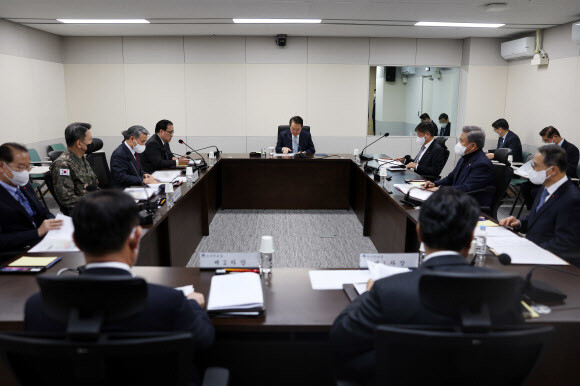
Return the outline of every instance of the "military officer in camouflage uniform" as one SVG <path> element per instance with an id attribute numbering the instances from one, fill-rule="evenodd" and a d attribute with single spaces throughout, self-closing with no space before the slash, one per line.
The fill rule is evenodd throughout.
<path id="1" fill-rule="evenodd" d="M 98 180 L 87 160 L 85 154 L 89 145 L 92 143 L 92 136 L 90 131 L 91 125 L 87 123 L 71 123 L 65 130 L 65 137 L 67 148 L 62 154 L 51 166 L 51 175 L 54 186 L 55 193 L 59 201 L 66 209 L 69 215 L 73 208 L 78 202 L 87 192 L 87 187 L 92 187 L 96 188 L 98 184 Z"/>

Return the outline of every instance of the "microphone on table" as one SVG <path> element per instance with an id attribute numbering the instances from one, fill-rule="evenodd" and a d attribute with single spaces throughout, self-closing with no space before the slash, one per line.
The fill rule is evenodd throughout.
<path id="1" fill-rule="evenodd" d="M 140 184 L 145 194 L 145 209 L 140 210 L 138 214 L 139 215 L 140 225 L 148 225 L 153 223 L 154 214 L 152 209 L 151 209 L 147 191 L 144 183 L 142 177 L 140 177 Z M 141 176 L 135 167 L 132 162 L 130 164 L 137 176 Z"/>
<path id="2" fill-rule="evenodd" d="M 536 280 L 532 280 L 532 275 L 535 270 L 541 268 L 550 269 L 559 272 L 575 276 L 580 277 L 580 274 L 549 266 L 539 265 L 529 271 L 525 278 L 524 294 L 532 300 L 540 302 L 557 302 L 566 299 L 567 295 L 550 285 L 544 282 Z"/>
<path id="3" fill-rule="evenodd" d="M 423 203 L 423 201 L 412 197 L 410 196 L 410 192 L 415 189 L 423 190 L 419 187 L 415 186 L 412 186 L 408 191 L 404 199 L 400 200 L 401 203 L 411 206 L 415 207 L 417 206 L 421 206 Z"/>
<path id="4" fill-rule="evenodd" d="M 223 152 L 219 150 L 217 146 L 213 145 L 212 145 L 198 149 L 195 149 L 195 153 L 196 152 L 210 148 L 215 148 L 216 150 L 214 153 L 215 157 L 219 157 Z M 186 154 L 188 155 L 192 153 L 192 151 L 188 151 Z"/>
<path id="5" fill-rule="evenodd" d="M 510 265 L 511 263 L 511 258 L 508 254 L 504 253 L 499 254 L 501 255 L 496 256 L 501 264 L 504 265 Z M 470 265 L 475 265 L 476 260 L 475 256 L 472 261 L 471 260 Z"/>
<path id="6" fill-rule="evenodd" d="M 298 145 L 298 150 L 296 154 L 295 153 L 294 158 L 306 158 L 307 154 L 305 153 L 301 153 L 300 145 Z"/>
<path id="7" fill-rule="evenodd" d="M 389 133 L 386 133 L 379 138 L 368 145 L 364 148 L 363 148 L 361 152 L 360 157 L 363 160 L 372 160 L 374 157 L 364 154 L 365 149 L 366 149 L 373 144 L 384 138 L 389 136 Z"/>
<path id="8" fill-rule="evenodd" d="M 202 162 L 200 165 L 195 165 L 199 170 L 203 170 L 208 168 L 208 166 L 205 160 L 201 154 L 200 154 L 194 149 L 190 146 L 185 143 L 186 142 L 181 139 L 179 139 L 178 143 L 182 144 L 197 154 Z"/>
<path id="9" fill-rule="evenodd" d="M 183 158 L 191 159 L 191 157 L 189 157 L 189 153 L 190 153 L 192 152 L 187 152 L 186 155 L 182 155 L 177 153 L 173 153 L 173 154 Z"/>

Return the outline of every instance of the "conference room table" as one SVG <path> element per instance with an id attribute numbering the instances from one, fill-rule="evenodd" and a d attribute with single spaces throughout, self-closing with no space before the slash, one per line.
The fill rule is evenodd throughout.
<path id="1" fill-rule="evenodd" d="M 185 267 L 202 237 L 209 234 L 209 226 L 218 209 L 352 209 L 363 226 L 363 233 L 370 237 L 379 252 L 417 252 L 418 244 L 415 231 L 419 210 L 399 202 L 405 196 L 391 185 L 419 177 L 412 172 L 388 172 L 393 178 L 387 183 L 393 193 L 389 194 L 375 179 L 350 157 L 318 159 L 251 158 L 245 155 L 223 155 L 214 166 L 200 173 L 199 179 L 191 186 L 181 185 L 182 196 L 172 208 L 162 207 L 141 240 L 139 261 L 133 272 L 150 282 L 175 287 L 193 284 L 196 290 L 208 297 L 211 279 L 216 271 Z M 349 301 L 343 290 L 312 290 L 308 272 L 311 268 L 274 268 L 270 278 L 262 278 L 266 312 L 264 318 L 213 318 L 216 329 L 216 345 L 208 352 L 199 354 L 204 364 L 228 367 L 232 372 L 234 385 L 287 385 L 299 383 L 310 385 L 334 385 L 332 373 L 332 354 L 328 341 L 329 330 L 335 318 L 347 305 Z M 575 367 L 580 361 L 580 282 L 577 277 L 539 268 L 533 278 L 552 284 L 569 296 L 561 304 L 550 304 L 551 313 L 526 322 L 554 325 L 556 333 L 526 385 L 575 385 L 579 383 Z M 17 330 L 22 328 L 25 299 L 38 290 L 34 275 L 0 276 L 0 330 Z M 62 254 L 63 260 L 47 271 L 52 274 L 65 267 L 73 268 L 84 264 L 82 253 Z M 491 254 L 486 260 L 487 267 L 525 275 L 532 267 L 524 265 L 501 265 Z M 579 273 L 579 268 L 564 265 L 563 270 Z M 422 358 L 418 355 L 418 368 Z"/>

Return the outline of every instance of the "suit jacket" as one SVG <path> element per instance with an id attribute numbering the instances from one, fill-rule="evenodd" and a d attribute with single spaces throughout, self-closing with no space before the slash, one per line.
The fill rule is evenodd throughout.
<path id="1" fill-rule="evenodd" d="M 568 180 L 556 190 L 544 204 L 536 211 L 538 205 L 541 197 L 542 190 L 537 194 L 531 209 L 529 215 L 524 218 L 520 219 L 521 225 L 519 231 L 526 234 L 526 238 L 532 241 L 539 246 L 550 251 L 563 258 L 572 259 L 580 257 L 580 190 L 572 182 Z"/>
<path id="2" fill-rule="evenodd" d="M 448 125 L 443 129 L 442 127 L 440 130 L 439 136 L 450 136 L 451 128 L 451 124 L 450 122 L 446 124 Z"/>
<path id="3" fill-rule="evenodd" d="M 22 205 L 5 189 L 0 184 L 0 226 L 0 251 L 23 251 L 37 244 L 41 239 L 38 235 L 38 229 L 44 220 L 54 218 L 50 211 L 45 208 L 38 199 L 31 185 L 28 184 L 20 189 L 28 201 L 31 207 L 36 214 L 32 219 Z"/>
<path id="4" fill-rule="evenodd" d="M 436 176 L 440 176 L 441 171 L 444 167 L 447 160 L 445 156 L 445 148 L 436 141 L 434 139 L 431 144 L 425 151 L 419 162 L 416 172 L 421 175 Z M 409 157 L 409 162 L 405 162 L 407 163 L 411 162 L 415 158 L 411 159 Z"/>
<path id="5" fill-rule="evenodd" d="M 523 162 L 522 149 L 521 141 L 517 135 L 510 130 L 506 135 L 502 145 L 500 146 L 501 137 L 498 139 L 497 148 L 510 148 L 512 150 L 513 162 Z M 488 152 L 492 153 L 496 150 L 491 150 Z"/>
<path id="6" fill-rule="evenodd" d="M 430 121 L 432 127 L 431 134 L 434 137 L 438 136 L 439 130 L 437 125 L 434 121 Z"/>
<path id="7" fill-rule="evenodd" d="M 495 172 L 492 164 L 483 151 L 480 149 L 476 151 L 460 158 L 452 172 L 446 177 L 434 182 L 436 186 L 451 186 L 461 191 L 468 192 L 483 189 L 489 186 L 495 186 Z M 488 192 L 480 192 L 472 195 L 478 202 L 480 206 L 491 206 L 494 197 L 494 193 Z"/>
<path id="8" fill-rule="evenodd" d="M 315 154 L 315 148 L 312 139 L 311 134 L 302 129 L 299 138 L 299 151 L 304 151 L 309 154 Z M 282 153 L 282 148 L 285 147 L 292 149 L 292 136 L 291 131 L 288 129 L 283 131 L 279 134 L 277 143 L 276 148 L 276 153 Z"/>
<path id="9" fill-rule="evenodd" d="M 121 321 L 104 325 L 102 329 L 105 332 L 160 332 L 183 331 L 192 333 L 196 351 L 205 350 L 213 344 L 215 337 L 214 328 L 207 313 L 193 300 L 187 299 L 182 292 L 169 287 L 153 284 L 148 284 L 146 306 L 142 312 L 128 319 Z M 44 332 L 63 332 L 66 328 L 65 324 L 51 319 L 45 314 L 40 293 L 36 293 L 29 298 L 25 306 L 25 330 Z M 94 268 L 85 270 L 84 274 L 111 276 L 130 275 L 130 273 L 122 269 L 114 268 Z M 194 378 L 199 378 L 196 368 Z"/>
<path id="10" fill-rule="evenodd" d="M 580 158 L 579 149 L 574 145 L 565 140 L 564 141 L 561 147 L 566 151 L 568 163 L 567 174 L 568 178 L 578 178 L 577 172 L 577 168 Z"/>
<path id="11" fill-rule="evenodd" d="M 171 151 L 169 143 L 164 144 L 160 137 L 156 134 L 151 136 L 146 143 L 146 149 L 141 155 L 140 159 L 142 162 L 142 167 L 145 173 L 152 173 L 158 170 L 171 168 L 176 166 L 176 161 L 172 159 L 174 155 Z"/>
<path id="12" fill-rule="evenodd" d="M 437 272 L 460 272 L 467 273 L 494 272 L 490 269 L 470 266 L 463 256 L 450 254 L 434 257 L 424 262 L 418 269 L 408 272 L 377 280 L 369 292 L 364 293 L 348 305 L 344 311 L 336 318 L 330 332 L 330 340 L 335 356 L 341 377 L 360 379 L 365 378 L 364 374 L 369 375 L 374 375 L 376 362 L 374 349 L 375 339 L 375 330 L 378 325 L 386 324 L 449 325 L 458 323 L 442 315 L 434 313 L 423 306 L 420 299 L 419 290 L 419 280 L 424 273 Z M 498 315 L 492 315 L 492 322 L 497 325 L 523 323 L 518 301 L 506 314 Z"/>
<path id="13" fill-rule="evenodd" d="M 115 149 L 111 156 L 110 164 L 111 170 L 111 178 L 112 186 L 122 188 L 141 185 L 142 181 L 143 170 L 141 164 L 141 170 L 139 173 L 139 166 L 134 156 L 124 142 Z"/>

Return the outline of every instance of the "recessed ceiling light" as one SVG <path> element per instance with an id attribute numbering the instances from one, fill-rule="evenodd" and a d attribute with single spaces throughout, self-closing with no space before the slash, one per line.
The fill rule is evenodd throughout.
<path id="1" fill-rule="evenodd" d="M 417 26 L 440 27 L 448 27 L 471 28 L 496 28 L 504 26 L 505 24 L 478 23 L 473 23 L 451 22 L 418 22 L 414 25 Z"/>
<path id="2" fill-rule="evenodd" d="M 151 23 L 145 19 L 57 19 L 59 22 L 67 24 L 146 24 Z"/>
<path id="3" fill-rule="evenodd" d="M 243 19 L 233 18 L 233 22 L 237 24 L 316 24 L 321 23 L 322 19 Z"/>

